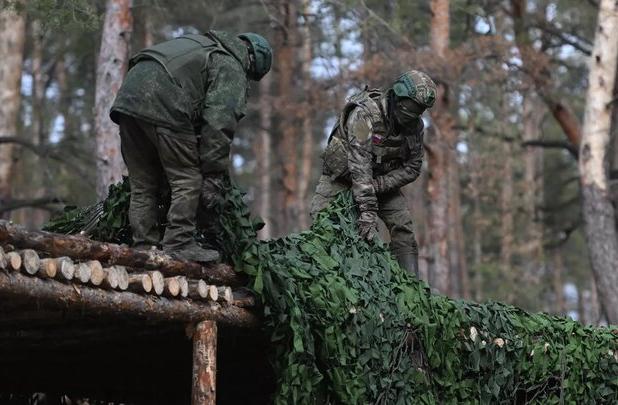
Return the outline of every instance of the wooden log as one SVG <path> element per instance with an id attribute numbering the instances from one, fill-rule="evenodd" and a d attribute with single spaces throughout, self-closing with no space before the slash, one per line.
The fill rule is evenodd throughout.
<path id="1" fill-rule="evenodd" d="M 56 277 L 58 269 L 56 260 L 52 258 L 46 258 L 40 260 L 40 266 L 38 271 L 37 276 L 44 278 L 52 278 Z"/>
<path id="2" fill-rule="evenodd" d="M 189 290 L 188 282 L 187 278 L 183 276 L 179 276 L 178 279 L 180 289 L 179 296 L 185 298 L 189 297 L 188 296 Z"/>
<path id="3" fill-rule="evenodd" d="M 91 277 L 92 271 L 91 267 L 86 263 L 79 263 L 75 268 L 75 275 L 74 275 L 77 280 L 84 284 L 89 282 Z"/>
<path id="4" fill-rule="evenodd" d="M 20 255 L 16 252 L 8 252 L 6 255 L 7 260 L 8 264 L 8 268 L 12 270 L 19 271 L 21 267 L 22 263 L 22 259 Z"/>
<path id="5" fill-rule="evenodd" d="M 217 287 L 219 298 L 219 300 L 223 301 L 229 304 L 233 302 L 233 296 L 232 289 L 229 287 Z"/>
<path id="6" fill-rule="evenodd" d="M 5 253 L 3 248 L 0 245 L 0 269 L 6 269 L 8 265 L 8 261 L 7 261 Z"/>
<path id="7" fill-rule="evenodd" d="M 172 277 L 168 278 L 164 278 L 164 282 L 165 287 L 164 292 L 165 296 L 176 297 L 179 295 L 180 291 L 180 284 L 177 278 L 178 277 Z"/>
<path id="8" fill-rule="evenodd" d="M 103 270 L 105 274 L 105 277 L 103 281 L 103 286 L 107 288 L 113 289 L 117 289 L 119 284 L 118 277 L 118 273 L 114 267 L 110 267 L 108 268 L 104 268 Z"/>
<path id="9" fill-rule="evenodd" d="M 80 285 L 78 292 L 73 285 L 65 284 L 55 280 L 42 280 L 36 277 L 30 277 L 17 272 L 0 272 L 0 297 L 18 300 L 32 299 L 42 306 L 65 308 L 77 308 L 85 314 L 92 316 L 108 314 L 121 317 L 136 316 L 151 320 L 158 320 L 178 322 L 198 322 L 206 319 L 240 327 L 258 327 L 258 318 L 246 309 L 230 306 L 225 306 L 215 303 L 202 303 L 189 300 L 177 300 L 147 295 L 140 295 L 129 292 L 112 291 Z"/>
<path id="10" fill-rule="evenodd" d="M 198 263 L 175 259 L 161 251 L 155 250 L 138 250 L 122 245 L 94 241 L 82 236 L 72 235 L 64 235 L 41 231 L 30 231 L 4 220 L 0 220 L 0 243 L 5 244 L 9 243 L 21 249 L 32 249 L 46 253 L 52 257 L 67 256 L 79 260 L 98 260 L 109 265 L 120 265 L 143 269 L 157 269 L 167 276 L 182 275 L 205 279 L 210 283 L 220 285 L 243 285 L 246 278 L 238 274 L 229 266 L 221 264 L 214 264 L 202 265 Z"/>
<path id="11" fill-rule="evenodd" d="M 102 284 L 105 278 L 105 273 L 102 266 L 100 262 L 96 260 L 92 260 L 85 263 L 90 267 L 91 271 L 90 281 L 93 285 L 98 286 Z"/>
<path id="12" fill-rule="evenodd" d="M 59 270 L 58 274 L 59 278 L 69 281 L 73 279 L 75 275 L 75 266 L 73 262 L 70 258 L 66 257 L 60 257 L 55 259 L 56 265 Z"/>
<path id="13" fill-rule="evenodd" d="M 233 300 L 232 304 L 236 306 L 243 307 L 255 307 L 257 304 L 257 300 L 253 293 L 247 290 L 242 289 L 237 291 L 233 291 Z"/>
<path id="14" fill-rule="evenodd" d="M 189 297 L 193 299 L 204 299 L 204 300 L 208 298 L 208 286 L 205 281 L 201 280 L 188 280 L 189 292 Z"/>
<path id="15" fill-rule="evenodd" d="M 217 339 L 217 324 L 212 320 L 200 322 L 197 326 L 193 336 L 193 368 L 192 405 L 216 405 L 216 357 L 217 353 L 216 349 Z"/>
<path id="16" fill-rule="evenodd" d="M 158 295 L 162 295 L 165 289 L 165 283 L 164 278 L 162 273 L 158 271 L 150 271 L 148 273 L 151 278 L 154 293 Z"/>
<path id="17" fill-rule="evenodd" d="M 129 283 L 129 276 L 127 271 L 125 267 L 123 266 L 114 266 L 118 279 L 118 287 L 119 289 L 124 291 L 128 289 Z"/>
<path id="18" fill-rule="evenodd" d="M 39 256 L 35 250 L 29 249 L 25 249 L 19 252 L 22 259 L 22 267 L 28 274 L 32 275 L 36 274 L 39 269 L 40 265 L 40 260 Z"/>
<path id="19" fill-rule="evenodd" d="M 153 288 L 153 284 L 151 276 L 148 274 L 129 274 L 128 277 L 128 289 L 135 292 L 140 293 L 150 293 Z"/>
<path id="20" fill-rule="evenodd" d="M 209 285 L 208 288 L 208 295 L 209 299 L 216 302 L 219 298 L 219 292 L 217 287 L 213 285 Z"/>

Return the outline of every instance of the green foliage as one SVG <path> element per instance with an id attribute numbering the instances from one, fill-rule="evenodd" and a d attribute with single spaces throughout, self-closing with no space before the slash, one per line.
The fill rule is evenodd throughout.
<path id="1" fill-rule="evenodd" d="M 357 236 L 355 220 L 357 213 L 350 193 L 343 193 L 325 210 L 320 213 L 310 230 L 271 241 L 256 241 L 255 236 L 260 223 L 251 219 L 241 192 L 232 185 L 226 194 L 225 203 L 219 210 L 220 226 L 219 240 L 226 255 L 234 260 L 237 269 L 252 276 L 252 288 L 263 300 L 264 328 L 271 338 L 273 363 L 279 380 L 274 403 L 330 404 L 505 403 L 615 403 L 618 399 L 618 340 L 616 330 L 583 326 L 571 320 L 542 314 L 530 314 L 514 307 L 497 303 L 479 304 L 454 300 L 431 293 L 427 285 L 401 270 L 383 243 L 366 243 Z M 98 234 L 118 237 L 118 228 L 109 228 L 119 213 L 126 219 L 128 187 L 126 183 L 110 190 L 110 197 L 102 205 L 105 214 L 97 216 L 101 222 L 91 229 L 116 229 L 116 233 Z M 85 222 L 78 210 L 47 227 L 54 230 L 78 230 Z M 71 218 L 76 218 L 80 226 L 69 227 Z"/>
<path id="2" fill-rule="evenodd" d="M 118 243 L 131 243 L 131 233 L 128 216 L 130 194 L 129 181 L 125 178 L 123 182 L 110 186 L 106 200 L 85 208 L 66 207 L 63 214 L 49 221 L 43 229 L 48 231 L 67 234 L 83 233 L 96 240 Z"/>
<path id="3" fill-rule="evenodd" d="M 443 296 L 431 294 L 427 286 L 401 269 L 382 243 L 369 244 L 359 239 L 355 227 L 355 211 L 350 194 L 343 194 L 326 210 L 321 212 L 309 231 L 257 244 L 246 251 L 236 266 L 254 277 L 253 288 L 263 299 L 266 331 L 271 335 L 275 368 L 278 374 L 277 404 L 369 403 L 390 404 L 435 403 L 561 403 L 610 403 L 618 400 L 618 341 L 614 331 L 604 328 L 585 327 L 574 321 L 542 314 L 532 315 L 513 307 L 497 303 L 483 305 L 451 300 Z"/>
<path id="4" fill-rule="evenodd" d="M 41 21 L 44 27 L 67 30 L 74 28 L 86 30 L 90 31 L 95 30 L 99 27 L 101 19 L 96 8 L 96 4 L 88 0 L 31 0 L 27 1 L 17 0 L 0 0 L 0 6 L 5 7 L 12 8 L 20 12 L 24 11 L 30 16 Z"/>

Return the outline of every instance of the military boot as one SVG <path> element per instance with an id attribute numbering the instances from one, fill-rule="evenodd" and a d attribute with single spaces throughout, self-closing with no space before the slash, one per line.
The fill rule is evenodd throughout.
<path id="1" fill-rule="evenodd" d="M 402 268 L 406 270 L 411 274 L 415 275 L 419 278 L 418 255 L 413 253 L 403 253 L 395 255 L 398 263 Z"/>
<path id="2" fill-rule="evenodd" d="M 197 243 L 193 244 L 193 243 L 179 249 L 169 250 L 166 252 L 175 258 L 179 259 L 196 262 L 210 263 L 219 261 L 221 255 L 215 250 L 201 248 Z"/>

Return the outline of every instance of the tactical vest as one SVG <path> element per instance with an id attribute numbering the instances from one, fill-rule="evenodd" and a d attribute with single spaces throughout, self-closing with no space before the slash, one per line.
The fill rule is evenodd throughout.
<path id="1" fill-rule="evenodd" d="M 372 168 L 375 175 L 381 175 L 402 166 L 403 162 L 407 160 L 410 154 L 410 147 L 407 143 L 406 137 L 388 128 L 386 115 L 381 105 L 382 91 L 378 89 L 367 89 L 350 97 L 343 110 L 329 137 L 329 142 L 323 156 L 324 164 L 324 174 L 328 175 L 335 179 L 346 179 L 349 175 L 347 156 L 347 143 L 343 140 L 347 138 L 343 132 L 347 130 L 347 121 L 352 111 L 356 108 L 361 108 L 370 118 L 372 126 L 371 140 L 372 144 Z"/>
<path id="2" fill-rule="evenodd" d="M 238 60 L 234 53 L 227 50 L 221 41 L 217 40 L 216 36 L 212 32 L 205 35 L 188 34 L 144 49 L 131 58 L 129 62 L 129 69 L 142 60 L 148 59 L 157 61 L 166 71 L 174 83 L 181 88 L 189 98 L 192 114 L 192 120 L 198 120 L 201 113 L 201 106 L 203 102 L 206 85 L 202 73 L 206 67 L 210 56 L 214 52 L 221 52 L 231 56 Z"/>

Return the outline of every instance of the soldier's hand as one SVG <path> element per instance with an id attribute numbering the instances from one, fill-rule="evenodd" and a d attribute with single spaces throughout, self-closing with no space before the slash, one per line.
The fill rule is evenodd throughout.
<path id="1" fill-rule="evenodd" d="M 360 215 L 358 221 L 358 231 L 360 236 L 364 239 L 370 241 L 376 236 L 377 232 L 377 213 L 374 211 L 363 211 Z"/>
<path id="2" fill-rule="evenodd" d="M 374 178 L 372 181 L 375 193 L 378 194 L 384 193 L 386 191 L 382 175 L 378 177 Z"/>

